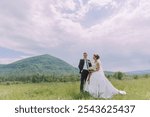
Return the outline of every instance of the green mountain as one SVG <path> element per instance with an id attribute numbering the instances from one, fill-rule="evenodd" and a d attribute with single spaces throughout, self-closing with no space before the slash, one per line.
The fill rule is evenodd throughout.
<path id="1" fill-rule="evenodd" d="M 8 76 L 8 77 L 12 75 L 19 76 L 29 75 L 40 74 L 48 75 L 53 74 L 63 74 L 61 75 L 70 74 L 74 74 L 78 73 L 78 72 L 77 68 L 74 67 L 64 61 L 60 59 L 46 54 L 47 55 L 42 55 L 28 58 L 17 61 L 13 63 L 4 65 L 0 65 L 0 76 Z"/>

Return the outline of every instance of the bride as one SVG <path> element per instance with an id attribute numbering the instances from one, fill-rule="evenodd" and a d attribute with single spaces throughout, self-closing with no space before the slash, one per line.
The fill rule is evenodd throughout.
<path id="1" fill-rule="evenodd" d="M 84 88 L 85 91 L 89 92 L 90 95 L 96 98 L 110 98 L 114 95 L 116 94 L 120 94 L 125 95 L 126 93 L 125 91 L 121 91 L 115 88 L 107 78 L 106 78 L 103 70 L 99 59 L 99 55 L 95 54 L 93 55 L 94 63 L 93 62 L 92 67 L 89 68 L 89 72 L 90 72 L 86 82 Z"/>

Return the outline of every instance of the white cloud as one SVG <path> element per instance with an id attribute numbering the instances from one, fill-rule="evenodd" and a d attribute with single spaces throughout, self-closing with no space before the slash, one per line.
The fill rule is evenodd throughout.
<path id="1" fill-rule="evenodd" d="M 89 6 L 90 5 L 97 6 L 103 6 L 109 4 L 107 3 L 112 3 L 113 0 L 92 0 L 88 1 Z"/>
<path id="2" fill-rule="evenodd" d="M 104 68 L 109 70 L 124 70 L 136 68 L 140 69 L 148 68 L 149 63 L 148 59 L 149 55 L 149 47 L 150 43 L 149 39 L 150 29 L 150 2 L 146 0 L 88 0 L 87 2 L 80 0 L 63 0 L 43 0 L 45 1 L 37 0 L 22 1 L 16 0 L 12 2 L 8 0 L 3 0 L 0 4 L 0 47 L 3 47 L 23 52 L 29 54 L 37 54 L 48 53 L 60 57 L 65 60 L 72 64 L 77 66 L 78 60 L 82 54 L 83 51 L 89 51 L 90 55 L 94 52 L 99 52 L 104 63 Z M 126 62 L 130 65 L 124 66 Z M 87 27 L 84 25 L 88 25 Z"/>
<path id="3" fill-rule="evenodd" d="M 0 59 L 0 64 L 8 64 L 16 61 L 30 57 L 31 56 L 22 56 L 18 57 L 6 58 L 4 57 Z"/>

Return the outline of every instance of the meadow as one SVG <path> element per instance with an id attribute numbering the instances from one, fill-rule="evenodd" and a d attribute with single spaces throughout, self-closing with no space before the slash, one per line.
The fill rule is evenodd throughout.
<path id="1" fill-rule="evenodd" d="M 80 82 L 78 81 L 76 82 L 61 82 L 41 83 L 16 83 L 18 84 L 10 83 L 0 83 L 0 100 L 104 100 L 99 98 L 94 98 L 89 95 L 90 94 L 84 93 L 80 93 L 79 88 L 79 86 Z M 121 90 L 125 90 L 127 93 L 127 95 L 116 95 L 110 100 L 149 100 L 150 98 L 150 78 L 141 78 L 137 79 L 125 79 L 121 80 L 115 79 L 110 79 L 110 80 L 115 87 Z"/>

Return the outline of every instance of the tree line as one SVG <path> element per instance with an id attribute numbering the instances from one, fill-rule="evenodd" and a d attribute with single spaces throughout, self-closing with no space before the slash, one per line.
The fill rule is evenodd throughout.
<path id="1" fill-rule="evenodd" d="M 63 75 L 53 74 L 49 75 L 39 74 L 36 74 L 32 75 L 26 75 L 20 76 L 14 75 L 10 77 L 9 75 L 9 77 L 5 76 L 0 76 L 0 82 L 5 82 L 9 81 L 12 82 L 17 81 L 27 83 L 33 83 L 48 82 L 68 82 L 79 81 L 79 76 L 76 74 L 69 74 Z"/>
<path id="2" fill-rule="evenodd" d="M 29 83 L 33 83 L 48 82 L 69 82 L 80 81 L 80 74 L 65 74 L 67 75 L 63 74 L 64 75 L 60 74 L 56 74 L 56 73 L 48 75 L 44 74 L 42 74 L 36 73 L 38 74 L 28 75 L 21 75 L 23 76 L 12 75 L 11 77 L 9 76 L 0 76 L 0 82 L 8 82 L 6 81 L 14 82 L 19 81 L 17 82 Z M 107 78 L 114 78 L 120 80 L 121 80 L 128 77 L 128 78 L 132 78 L 136 79 L 141 78 L 149 78 L 150 76 L 150 75 L 147 74 L 143 75 L 132 75 L 130 76 L 125 74 L 125 73 L 120 72 L 116 72 L 110 75 L 111 74 L 105 74 Z"/>
<path id="3" fill-rule="evenodd" d="M 150 74 L 138 75 L 128 75 L 124 73 L 119 71 L 120 72 L 114 72 L 116 73 L 109 75 L 111 74 L 106 74 L 106 77 L 109 78 L 114 78 L 120 80 L 127 79 L 128 78 L 132 79 L 131 78 L 135 79 L 142 78 L 149 78 L 150 76 Z"/>

